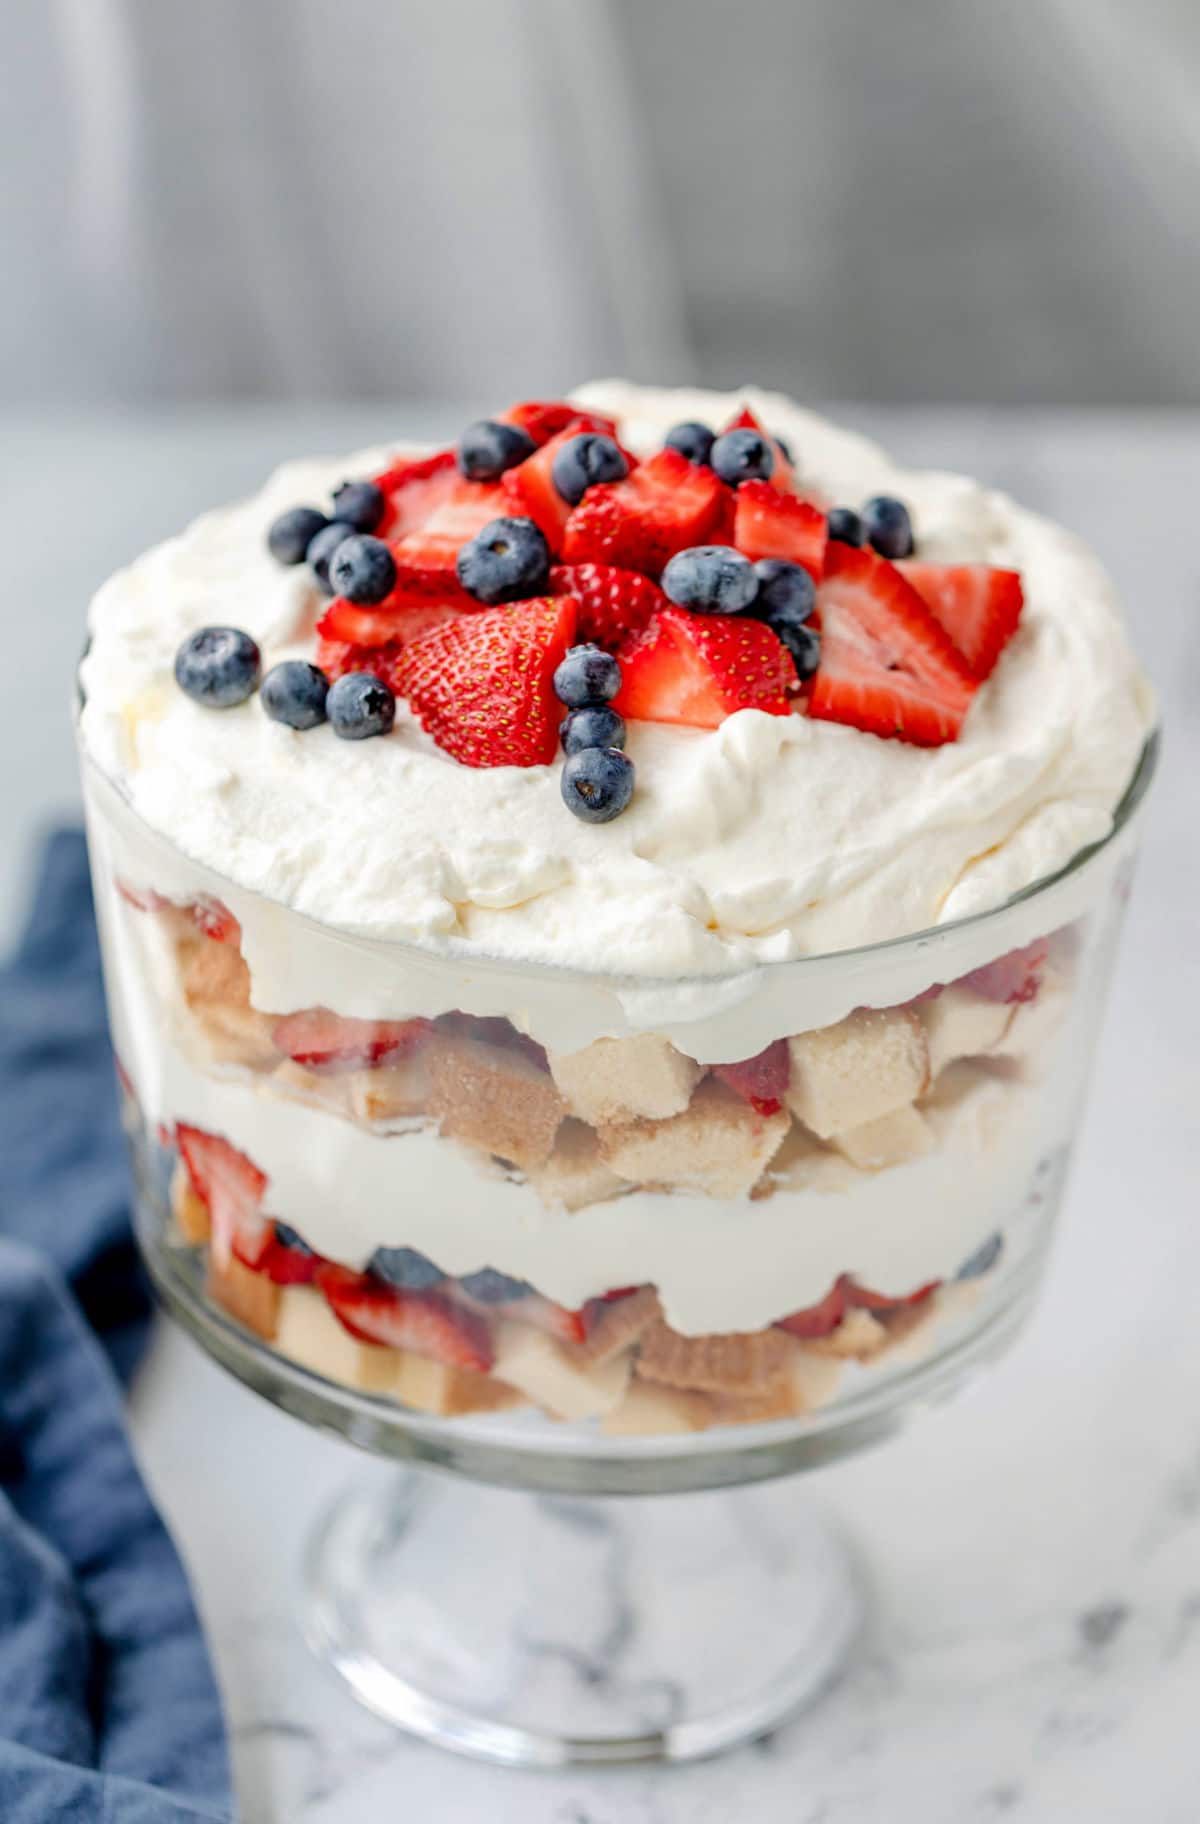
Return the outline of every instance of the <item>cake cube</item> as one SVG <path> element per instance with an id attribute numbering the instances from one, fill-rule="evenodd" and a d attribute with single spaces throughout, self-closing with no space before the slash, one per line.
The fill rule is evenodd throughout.
<path id="1" fill-rule="evenodd" d="M 772 1194 L 776 1191 L 814 1191 L 826 1193 L 844 1190 L 852 1186 L 858 1175 L 857 1168 L 844 1156 L 830 1145 L 820 1141 L 798 1122 L 794 1122 L 753 1193 L 756 1198 Z"/>
<path id="2" fill-rule="evenodd" d="M 943 1068 L 959 1059 L 991 1052 L 1001 1043 L 1012 1022 L 1014 1010 L 1010 1005 L 988 999 L 961 985 L 951 985 L 933 998 L 922 1003 L 918 1010 L 928 1046 L 930 1075 L 936 1078 Z"/>
<path id="3" fill-rule="evenodd" d="M 280 1055 L 273 1042 L 275 1018 L 252 1007 L 250 999 L 250 974 L 236 946 L 202 938 L 182 940 L 177 947 L 181 987 L 185 1001 L 214 1060 L 256 1068 L 277 1063 Z"/>
<path id="4" fill-rule="evenodd" d="M 864 1171 L 878 1171 L 913 1160 L 933 1150 L 935 1143 L 933 1131 L 917 1109 L 910 1104 L 834 1136 L 833 1145 L 854 1165 Z"/>
<path id="5" fill-rule="evenodd" d="M 775 1383 L 763 1393 L 740 1397 L 726 1394 L 713 1394 L 709 1396 L 712 1423 L 716 1425 L 751 1424 L 768 1423 L 792 1417 L 803 1409 L 789 1378 L 784 1378 Z"/>
<path id="6" fill-rule="evenodd" d="M 191 1246 L 206 1246 L 211 1236 L 211 1217 L 208 1208 L 196 1192 L 184 1161 L 181 1157 L 175 1162 L 170 1183 L 170 1205 L 176 1225 L 184 1241 Z"/>
<path id="7" fill-rule="evenodd" d="M 748 1195 L 788 1133 L 789 1121 L 784 1112 L 765 1117 L 717 1079 L 707 1079 L 699 1085 L 686 1111 L 661 1121 L 642 1120 L 599 1129 L 600 1153 L 613 1171 L 628 1182 L 659 1184 L 721 1198 L 737 1198 Z"/>
<path id="8" fill-rule="evenodd" d="M 1054 1054 L 1054 1045 L 1071 1003 L 1071 992 L 1057 979 L 1046 973 L 1036 998 L 1029 1002 L 1017 1005 L 1007 1031 L 995 1048 L 993 1056 L 1019 1061 L 1024 1076 L 1035 1079 L 1048 1067 Z"/>
<path id="9" fill-rule="evenodd" d="M 668 1433 L 704 1431 L 712 1421 L 711 1400 L 705 1395 L 679 1390 L 643 1380 L 635 1373 L 620 1404 L 603 1418 L 601 1430 L 608 1436 L 652 1436 Z"/>
<path id="10" fill-rule="evenodd" d="M 494 1373 L 556 1418 L 576 1421 L 614 1411 L 624 1396 L 634 1364 L 631 1350 L 597 1363 L 590 1362 L 576 1349 L 567 1348 L 534 1327 L 515 1321 L 501 1321 L 494 1331 Z"/>
<path id="11" fill-rule="evenodd" d="M 209 1295 L 239 1322 L 265 1340 L 272 1341 L 276 1338 L 279 1319 L 282 1288 L 274 1283 L 267 1275 L 254 1272 L 233 1256 L 221 1261 L 211 1252 L 207 1267 L 207 1288 Z"/>
<path id="12" fill-rule="evenodd" d="M 602 1156 L 598 1139 L 589 1126 L 569 1116 L 558 1130 L 552 1151 L 545 1162 L 528 1170 L 530 1181 L 547 1207 L 572 1211 L 622 1195 L 630 1186 L 610 1168 Z"/>
<path id="13" fill-rule="evenodd" d="M 836 1395 L 843 1373 L 843 1361 L 835 1355 L 815 1349 L 808 1343 L 797 1343 L 790 1367 L 790 1378 L 798 1412 L 809 1412 L 818 1410 L 829 1403 Z"/>
<path id="14" fill-rule="evenodd" d="M 405 1350 L 388 1351 L 398 1358 L 392 1375 L 380 1391 L 413 1409 L 439 1416 L 464 1416 L 468 1414 L 509 1410 L 526 1404 L 526 1398 L 520 1391 L 498 1379 L 464 1368 L 443 1364 Z"/>
<path id="15" fill-rule="evenodd" d="M 401 1351 L 356 1340 L 340 1323 L 320 1291 L 311 1287 L 296 1286 L 285 1289 L 275 1342 L 280 1353 L 325 1378 L 372 1393 L 387 1393 L 397 1377 Z"/>
<path id="16" fill-rule="evenodd" d="M 604 1302 L 594 1319 L 585 1342 L 578 1346 L 581 1356 L 592 1362 L 601 1362 L 637 1342 L 652 1323 L 662 1316 L 657 1294 L 652 1287 L 643 1287 L 625 1297 Z"/>
<path id="17" fill-rule="evenodd" d="M 821 1138 L 827 1139 L 911 1103 L 922 1093 L 929 1079 L 928 1049 L 920 1016 L 907 1008 L 856 1010 L 836 1024 L 790 1038 L 791 1075 L 786 1100 L 797 1118 Z"/>
<path id="18" fill-rule="evenodd" d="M 371 1125 L 411 1119 L 424 1113 L 429 1095 L 429 1080 L 423 1056 L 418 1052 L 372 1069 L 357 1070 L 348 1074 L 345 1081 L 351 1116 L 361 1124 Z"/>
<path id="19" fill-rule="evenodd" d="M 662 1319 L 655 1319 L 644 1332 L 639 1345 L 638 1372 L 642 1378 L 689 1390 L 740 1396 L 762 1395 L 788 1376 L 793 1352 L 793 1341 L 783 1332 L 769 1328 L 755 1332 L 686 1336 L 670 1328 Z"/>
<path id="20" fill-rule="evenodd" d="M 444 1135 L 466 1141 L 527 1171 L 545 1163 L 550 1154 L 567 1107 L 548 1073 L 521 1051 L 450 1032 L 436 1031 L 422 1050 L 430 1082 L 426 1112 L 439 1122 Z"/>
<path id="21" fill-rule="evenodd" d="M 646 1034 L 623 1039 L 603 1038 L 572 1054 L 550 1054 L 549 1063 L 553 1078 L 573 1114 L 593 1126 L 609 1125 L 639 1119 L 663 1120 L 687 1108 L 693 1089 L 704 1073 L 702 1067 L 657 1034 Z"/>
<path id="22" fill-rule="evenodd" d="M 808 1339 L 803 1346 L 815 1356 L 828 1356 L 836 1359 L 865 1361 L 880 1353 L 888 1345 L 889 1335 L 887 1327 L 872 1312 L 857 1306 L 847 1312 L 835 1330 L 825 1337 Z"/>

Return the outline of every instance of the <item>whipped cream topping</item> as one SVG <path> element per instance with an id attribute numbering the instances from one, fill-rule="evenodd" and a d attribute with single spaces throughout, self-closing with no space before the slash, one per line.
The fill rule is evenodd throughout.
<path id="1" fill-rule="evenodd" d="M 173 656 L 184 635 L 207 622 L 241 626 L 261 644 L 265 665 L 310 653 L 322 602 L 305 568 L 281 569 L 266 552 L 265 529 L 277 512 L 306 500 L 320 504 L 343 477 L 375 473 L 395 451 L 373 450 L 335 461 L 285 464 L 253 500 L 209 514 L 108 581 L 92 603 L 81 729 L 86 749 L 142 819 L 188 857 L 245 889 L 349 934 L 409 942 L 461 960 L 474 955 L 665 980 L 730 975 L 767 963 L 874 943 L 992 908 L 1106 834 L 1154 716 L 1153 699 L 1128 646 L 1112 588 L 1096 559 L 1068 532 L 960 476 L 897 469 L 876 446 L 770 394 L 649 390 L 608 381 L 583 388 L 575 397 L 618 418 L 622 438 L 638 453 L 658 447 L 669 424 L 693 416 L 718 425 L 746 401 L 792 445 L 801 487 L 847 505 L 884 490 L 910 505 L 920 554 L 938 561 L 983 561 L 1020 570 L 1027 602 L 1020 629 L 974 702 L 958 742 L 926 750 L 828 723 L 742 711 L 713 732 L 631 723 L 627 748 L 637 767 L 637 793 L 626 815 L 604 827 L 579 823 L 563 806 L 555 767 L 468 769 L 438 750 L 400 704 L 395 733 L 382 741 L 340 742 L 328 726 L 299 734 L 269 720 L 256 699 L 222 713 L 201 709 L 174 685 Z"/>

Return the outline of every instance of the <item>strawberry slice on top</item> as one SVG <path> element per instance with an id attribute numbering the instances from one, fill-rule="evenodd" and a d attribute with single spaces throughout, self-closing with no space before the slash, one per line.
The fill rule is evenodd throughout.
<path id="1" fill-rule="evenodd" d="M 402 643 L 395 640 L 379 645 L 365 646 L 321 636 L 318 640 L 315 658 L 315 663 L 331 682 L 351 672 L 368 672 L 378 677 L 397 692 L 396 674 Z"/>
<path id="2" fill-rule="evenodd" d="M 442 594 L 448 587 L 457 592 L 456 564 L 459 550 L 491 521 L 509 511 L 501 484 L 478 482 L 457 477 L 454 485 L 425 522 L 391 543 L 397 570 L 397 591 Z"/>
<path id="3" fill-rule="evenodd" d="M 912 558 L 897 560 L 896 567 L 927 604 L 979 681 L 989 677 L 1003 650 L 1017 630 L 1024 603 L 1021 579 L 1018 572 L 982 564 L 943 565 Z"/>
<path id="4" fill-rule="evenodd" d="M 667 598 L 655 583 L 639 572 L 603 564 L 554 565 L 550 572 L 551 593 L 573 595 L 578 605 L 577 639 L 581 642 L 591 642 L 615 651 L 628 636 L 644 627 L 655 613 L 669 605 Z"/>
<path id="5" fill-rule="evenodd" d="M 668 560 L 679 550 L 711 541 L 723 525 L 730 493 L 711 470 L 694 465 L 668 447 L 647 460 L 620 481 L 593 485 L 569 515 L 561 550 L 564 563 L 605 563 L 657 577 Z"/>
<path id="6" fill-rule="evenodd" d="M 402 644 L 464 614 L 477 611 L 480 605 L 463 590 L 453 594 L 448 590 L 444 599 L 412 597 L 397 592 L 374 607 L 361 607 L 336 597 L 317 623 L 317 634 L 322 641 L 339 642 L 358 648 Z"/>
<path id="7" fill-rule="evenodd" d="M 499 484 L 504 502 L 503 513 L 532 519 L 542 532 L 553 553 L 559 551 L 572 508 L 557 491 L 552 476 L 553 463 L 562 447 L 580 433 L 580 426 L 572 424 L 548 438 L 528 459 L 504 473 Z"/>
<path id="8" fill-rule="evenodd" d="M 895 737 L 916 745 L 941 745 L 957 738 L 979 682 L 923 600 L 894 565 L 870 550 L 830 542 L 816 600 L 821 632 L 821 661 L 812 682 L 808 706 L 811 718 L 840 722 L 883 737 Z"/>
<path id="9" fill-rule="evenodd" d="M 749 617 L 697 614 L 672 606 L 661 611 L 621 648 L 622 683 L 612 705 L 624 717 L 714 729 L 740 709 L 755 708 L 777 716 L 790 713 L 789 693 L 796 687 L 796 669 L 784 645 L 766 624 Z"/>
<path id="10" fill-rule="evenodd" d="M 398 666 L 398 686 L 421 725 L 443 749 L 466 766 L 548 765 L 556 758 L 562 708 L 553 690 L 553 674 L 574 639 L 578 609 L 573 596 L 562 596 L 521 602 L 463 616 L 425 634 L 402 648 Z"/>
<path id="11" fill-rule="evenodd" d="M 827 542 L 827 519 L 816 507 L 792 494 L 785 493 L 770 482 L 752 480 L 742 483 L 736 490 L 733 542 L 744 555 L 755 560 L 766 558 L 783 559 L 803 566 L 815 580 L 819 581 L 823 571 Z"/>
<path id="12" fill-rule="evenodd" d="M 380 538 L 399 538 L 423 525 L 453 492 L 461 479 L 454 450 L 448 449 L 424 456 L 399 458 L 389 468 L 373 478 L 385 496 L 384 514 L 374 533 Z"/>
<path id="13" fill-rule="evenodd" d="M 592 431 L 612 436 L 616 433 L 616 421 L 609 417 L 577 406 L 568 401 L 529 401 L 516 404 L 500 415 L 499 421 L 517 426 L 540 445 L 568 427 L 576 432 Z"/>
<path id="14" fill-rule="evenodd" d="M 375 1278 L 333 1263 L 323 1263 L 316 1272 L 316 1282 L 339 1322 L 355 1339 L 374 1345 L 409 1350 L 449 1365 L 487 1373 L 494 1361 L 489 1325 L 476 1312 L 452 1303 L 436 1291 L 413 1292 L 386 1285 Z"/>

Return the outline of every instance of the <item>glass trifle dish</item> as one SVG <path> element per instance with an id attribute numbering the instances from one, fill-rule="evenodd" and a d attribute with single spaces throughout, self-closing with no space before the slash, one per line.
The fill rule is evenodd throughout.
<path id="1" fill-rule="evenodd" d="M 608 382 L 478 421 L 449 450 L 391 448 L 284 466 L 252 501 L 213 513 L 110 580 L 94 600 L 77 718 L 113 1033 L 136 1175 L 139 1237 L 163 1299 L 218 1360 L 283 1408 L 410 1466 L 336 1501 L 311 1548 L 304 1608 L 309 1636 L 373 1709 L 470 1753 L 541 1763 L 703 1754 L 764 1729 L 825 1684 L 851 1646 L 860 1606 L 846 1555 L 791 1474 L 872 1441 L 1003 1349 L 1030 1308 L 1061 1195 L 1154 759 L 1154 708 L 1100 566 L 1066 531 L 961 476 L 898 469 L 875 446 L 771 394 L 661 391 Z M 715 1629 L 753 1609 L 753 1654 L 715 1650 Z"/>

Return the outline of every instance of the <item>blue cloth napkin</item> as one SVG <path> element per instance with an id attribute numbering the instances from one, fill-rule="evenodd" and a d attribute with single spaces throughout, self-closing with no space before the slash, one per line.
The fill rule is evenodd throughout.
<path id="1" fill-rule="evenodd" d="M 78 831 L 62 831 L 47 840 L 28 926 L 10 963 L 0 970 L 0 1821 L 9 1824 L 177 1824 L 234 1817 L 220 1703 L 184 1572 L 136 1469 L 124 1430 L 122 1390 L 144 1343 L 151 1308 L 130 1232 L 129 1175 L 118 1112 L 84 842 Z"/>

